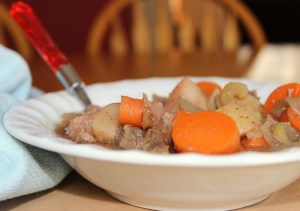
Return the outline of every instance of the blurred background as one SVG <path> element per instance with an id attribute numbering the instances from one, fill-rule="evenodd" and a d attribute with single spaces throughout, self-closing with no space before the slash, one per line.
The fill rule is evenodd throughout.
<path id="1" fill-rule="evenodd" d="M 51 0 L 46 1 L 36 0 L 24 0 L 28 3 L 35 9 L 36 13 L 59 46 L 65 51 L 80 51 L 84 50 L 88 32 L 94 19 L 98 13 L 111 0 L 89 0 L 85 1 L 79 0 Z M 240 0 L 243 2 L 250 8 L 260 21 L 263 26 L 269 42 L 275 43 L 300 42 L 300 15 L 299 11 L 300 5 L 300 0 Z M 1 0 L 9 5 L 16 0 Z"/>
<path id="2" fill-rule="evenodd" d="M 286 82 L 300 78 L 300 15 L 298 11 L 300 7 L 300 1 L 296 0 L 133 0 L 53 0 L 49 1 L 33 0 L 23 0 L 31 6 L 47 30 L 59 47 L 71 60 L 79 74 L 87 84 L 102 82 L 136 78 L 189 75 L 198 76 L 244 77 L 259 81 L 275 81 Z M 62 88 L 54 75 L 50 73 L 49 69 L 27 42 L 31 56 L 26 57 L 32 72 L 34 85 L 46 91 L 54 91 Z M 9 43 L 14 36 L 26 40 L 18 35 L 22 34 L 11 20 L 5 22 L 5 15 L 0 13 L 0 44 L 3 33 L 6 36 L 6 45 L 15 48 Z M 2 0 L 7 10 L 15 0 Z M 13 30 L 12 34 L 7 33 L 1 24 Z"/>

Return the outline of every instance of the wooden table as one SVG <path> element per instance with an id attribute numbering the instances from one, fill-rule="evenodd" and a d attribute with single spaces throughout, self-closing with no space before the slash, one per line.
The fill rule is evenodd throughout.
<path id="1" fill-rule="evenodd" d="M 118 57 L 116 56 L 101 56 L 93 58 L 88 57 L 79 53 L 71 53 L 67 55 L 77 72 L 86 84 L 90 84 L 100 82 L 116 81 L 117 80 L 138 78 L 153 77 L 182 76 L 182 75 L 201 76 L 213 76 L 236 77 L 243 77 L 247 72 L 250 60 L 245 61 L 238 58 L 236 53 L 205 53 L 201 52 L 190 55 L 185 55 L 175 51 L 172 54 L 156 56 L 155 55 L 133 56 Z M 47 92 L 61 90 L 63 88 L 54 75 L 42 60 L 38 57 L 35 57 L 30 64 L 31 70 L 33 77 L 33 85 Z"/>
<path id="2" fill-rule="evenodd" d="M 104 57 L 91 59 L 79 54 L 67 54 L 82 79 L 88 84 L 132 78 L 138 78 L 160 76 L 177 76 L 181 75 L 212 76 L 242 77 L 246 75 L 249 63 L 244 63 L 236 59 L 236 54 L 209 54 L 201 53 L 193 55 L 181 55 L 175 52 L 174 54 L 162 56 L 147 56 L 119 58 Z M 113 198 L 101 189 L 88 182 L 75 172 L 72 172 L 55 188 L 45 191 L 13 199 L 0 203 L 0 210 L 12 210 L 21 211 L 28 210 L 32 211 L 39 210 L 103 210 L 107 211 L 122 210 L 144 210 L 144 209 L 125 204 Z M 240 210 L 300 210 L 300 179 L 294 183 L 279 191 L 273 194 L 264 201 Z M 64 89 L 40 58 L 36 58 L 31 62 L 31 67 L 33 78 L 33 85 L 47 92 Z"/>

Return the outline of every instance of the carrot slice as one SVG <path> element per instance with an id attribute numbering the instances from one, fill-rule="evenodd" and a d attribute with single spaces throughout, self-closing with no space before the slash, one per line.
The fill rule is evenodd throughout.
<path id="1" fill-rule="evenodd" d="M 280 119 L 279 117 L 280 122 L 289 122 L 288 113 L 287 114 L 287 109 L 285 110 L 280 114 Z"/>
<path id="2" fill-rule="evenodd" d="M 266 114 L 270 113 L 274 105 L 281 99 L 283 99 L 287 97 L 293 97 L 300 96 L 300 84 L 298 83 L 289 83 L 275 89 L 268 97 L 264 105 L 263 109 Z"/>
<path id="3" fill-rule="evenodd" d="M 207 81 L 200 81 L 202 82 L 198 82 L 197 85 L 203 92 L 205 95 L 205 96 L 209 98 L 216 89 L 220 91 L 221 93 L 222 89 L 218 84 L 217 84 L 213 82 Z"/>
<path id="4" fill-rule="evenodd" d="M 178 111 L 174 117 L 172 121 L 174 123 L 178 120 L 185 117 L 189 115 L 190 114 L 184 111 Z"/>
<path id="5" fill-rule="evenodd" d="M 233 119 L 224 113 L 211 111 L 205 111 L 203 112 L 195 112 L 190 114 L 175 121 L 172 132 L 172 136 L 175 148 L 180 152 L 196 152 L 208 154 L 226 154 L 233 153 L 239 151 L 240 147 L 240 139 L 237 126 Z"/>
<path id="6" fill-rule="evenodd" d="M 124 125 L 126 124 L 139 127 L 142 127 L 143 113 L 143 111 L 144 103 L 142 99 L 136 99 L 126 96 L 121 96 L 121 102 L 119 110 L 119 122 Z"/>
<path id="7" fill-rule="evenodd" d="M 269 146 L 265 139 L 263 138 L 258 138 L 254 139 L 246 139 L 242 141 L 241 140 L 241 145 L 245 148 L 249 150 L 261 150 L 265 149 Z"/>
<path id="8" fill-rule="evenodd" d="M 288 107 L 287 110 L 287 115 L 290 123 L 292 127 L 293 127 L 299 131 L 300 131 L 300 115 L 290 107 Z"/>

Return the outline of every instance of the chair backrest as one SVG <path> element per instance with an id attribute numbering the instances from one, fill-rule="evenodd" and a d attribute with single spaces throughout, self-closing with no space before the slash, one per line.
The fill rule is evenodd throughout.
<path id="1" fill-rule="evenodd" d="M 9 14 L 7 6 L 4 3 L 0 1 L 0 43 L 15 50 L 19 53 L 28 61 L 31 59 L 33 50 L 30 45 L 25 36 L 19 27 L 11 17 Z"/>
<path id="2" fill-rule="evenodd" d="M 185 53 L 189 53 L 199 49 L 206 51 L 235 51 L 241 46 L 241 28 L 245 31 L 254 49 L 259 50 L 266 42 L 266 38 L 263 29 L 253 13 L 243 3 L 238 0 L 111 0 L 99 13 L 96 17 L 88 35 L 86 50 L 88 55 L 93 56 L 99 55 L 104 48 L 108 48 L 111 53 L 120 55 L 131 53 L 164 53 L 176 49 Z M 130 11 L 130 15 L 127 15 L 124 19 L 124 11 Z M 130 23 L 125 21 L 129 19 Z"/>

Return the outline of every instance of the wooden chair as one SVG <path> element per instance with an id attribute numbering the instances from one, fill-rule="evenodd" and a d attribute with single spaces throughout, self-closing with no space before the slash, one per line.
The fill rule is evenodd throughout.
<path id="1" fill-rule="evenodd" d="M 266 43 L 266 38 L 263 29 L 253 13 L 241 2 L 237 0 L 133 0 L 111 0 L 96 17 L 88 35 L 86 49 L 88 56 L 95 56 L 100 54 L 105 46 L 113 54 L 122 55 L 130 53 L 144 54 L 147 53 L 165 53 L 175 49 L 186 53 L 190 53 L 200 49 L 206 51 L 235 51 L 241 46 L 241 28 L 245 31 L 251 42 L 253 49 L 258 50 Z M 131 11 L 130 19 L 132 23 L 125 25 L 122 16 L 122 12 L 127 11 Z M 171 6 L 170 1 L 182 2 L 180 7 Z"/>
<path id="2" fill-rule="evenodd" d="M 2 2 L 0 0 L 0 43 L 15 50 L 19 53 L 28 61 L 30 60 L 32 56 L 33 50 L 30 45 L 25 36 L 19 27 L 11 17 L 9 14 L 7 6 Z"/>

